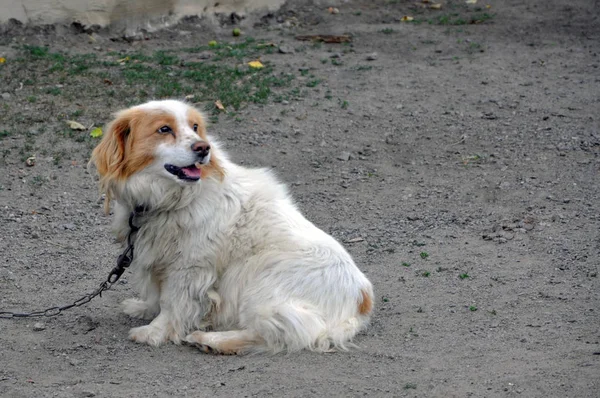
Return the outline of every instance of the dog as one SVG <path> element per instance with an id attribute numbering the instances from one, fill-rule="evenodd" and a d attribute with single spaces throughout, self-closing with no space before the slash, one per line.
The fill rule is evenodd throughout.
<path id="1" fill-rule="evenodd" d="M 173 100 L 150 101 L 119 112 L 107 127 L 102 140 L 93 151 L 90 162 L 98 172 L 100 190 L 106 195 L 105 208 L 108 213 L 111 199 L 114 203 L 114 231 L 123 242 L 130 232 L 129 215 L 139 205 L 146 210 L 134 219 L 140 230 L 132 235 L 135 253 L 131 267 L 140 298 L 124 300 L 122 310 L 131 317 L 150 320 L 150 324 L 130 329 L 129 338 L 135 342 L 158 346 L 167 342 L 192 344 L 208 354 L 241 354 L 253 352 L 291 352 L 305 349 L 321 352 L 348 349 L 354 336 L 368 324 L 373 305 L 373 287 L 341 244 L 303 217 L 295 205 L 286 187 L 268 169 L 250 169 L 232 163 L 218 142 L 206 134 L 205 117 L 189 104 Z"/>

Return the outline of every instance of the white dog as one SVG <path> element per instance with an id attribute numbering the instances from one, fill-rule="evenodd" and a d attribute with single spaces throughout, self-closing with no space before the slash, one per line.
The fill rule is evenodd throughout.
<path id="1" fill-rule="evenodd" d="M 205 352 L 231 354 L 253 351 L 293 351 L 305 348 L 322 352 L 337 348 L 344 349 L 355 334 L 367 325 L 373 304 L 373 286 L 337 241 L 304 218 L 293 203 L 286 188 L 267 169 L 247 169 L 234 164 L 211 138 L 206 135 L 204 118 L 196 109 L 178 101 L 166 100 L 146 103 L 120 112 L 109 126 L 102 141 L 94 150 L 90 163 L 95 165 L 99 173 L 101 190 L 116 202 L 114 226 L 118 237 L 123 239 L 129 233 L 128 216 L 136 206 L 142 205 L 148 210 L 134 221 L 141 228 L 133 237 L 135 254 L 132 266 L 141 298 L 123 301 L 124 312 L 131 316 L 152 320 L 148 325 L 131 329 L 129 336 L 133 341 L 157 346 L 168 341 L 176 343 L 186 342 L 196 345 Z"/>

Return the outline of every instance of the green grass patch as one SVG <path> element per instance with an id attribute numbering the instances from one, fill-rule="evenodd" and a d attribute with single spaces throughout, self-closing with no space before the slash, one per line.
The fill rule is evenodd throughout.
<path id="1" fill-rule="evenodd" d="M 288 100 L 301 97 L 305 93 L 292 85 L 295 75 L 288 73 L 278 73 L 270 64 L 258 69 L 250 68 L 247 63 L 277 49 L 272 43 L 259 42 L 249 37 L 237 43 L 221 43 L 184 49 L 177 52 L 173 50 L 163 50 L 148 54 L 141 52 L 127 54 L 115 52 L 108 53 L 102 60 L 96 53 L 72 55 L 51 52 L 48 47 L 24 46 L 22 61 L 24 68 L 12 72 L 10 77 L 34 85 L 41 80 L 50 87 L 44 93 L 56 96 L 63 94 L 66 99 L 76 101 L 86 97 L 111 97 L 133 104 L 153 99 L 180 97 L 193 93 L 195 102 L 205 101 L 211 104 L 219 99 L 228 110 L 237 110 L 249 103 L 266 104 L 273 95 Z M 208 51 L 211 55 L 196 62 L 185 61 L 179 56 L 183 53 L 191 53 Z M 315 88 L 323 80 L 312 75 L 306 86 Z M 84 89 L 76 83 L 82 82 L 79 76 L 88 78 L 92 84 L 86 84 Z M 32 103 L 37 101 L 37 97 L 31 95 L 26 99 Z M 66 85 L 61 90 L 57 84 Z"/>

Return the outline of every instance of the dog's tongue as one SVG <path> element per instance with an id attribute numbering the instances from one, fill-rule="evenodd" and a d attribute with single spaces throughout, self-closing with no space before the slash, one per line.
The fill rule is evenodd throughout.
<path id="1" fill-rule="evenodd" d="M 184 167 L 181 169 L 184 174 L 188 177 L 193 178 L 200 178 L 201 174 L 201 169 L 197 167 L 195 166 L 197 165 L 191 165 L 193 166 Z"/>

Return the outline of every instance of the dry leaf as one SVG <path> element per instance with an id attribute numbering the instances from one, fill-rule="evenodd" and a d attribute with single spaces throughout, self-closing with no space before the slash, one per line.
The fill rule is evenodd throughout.
<path id="1" fill-rule="evenodd" d="M 117 62 L 122 63 L 124 63 L 130 60 L 130 58 L 131 57 L 127 56 L 121 59 L 117 60 Z"/>
<path id="2" fill-rule="evenodd" d="M 403 22 L 409 22 L 414 20 L 414 18 L 410 16 L 403 16 L 400 20 Z"/>
<path id="3" fill-rule="evenodd" d="M 252 68 L 256 69 L 260 69 L 264 67 L 264 66 L 259 60 L 255 60 L 255 61 L 248 62 L 248 65 Z"/>
<path id="4" fill-rule="evenodd" d="M 466 4 L 476 4 L 477 2 L 477 0 L 466 0 Z"/>
<path id="5" fill-rule="evenodd" d="M 349 239 L 344 242 L 346 243 L 355 243 L 364 241 L 364 238 L 360 237 L 356 237 L 356 238 Z"/>
<path id="6" fill-rule="evenodd" d="M 227 112 L 224 106 L 220 100 L 218 100 L 214 103 L 215 105 L 220 111 Z"/>
<path id="7" fill-rule="evenodd" d="M 106 78 L 103 80 L 104 84 L 108 85 L 112 85 L 113 83 L 112 81 Z"/>
<path id="8" fill-rule="evenodd" d="M 487 8 L 485 9 L 490 9 L 492 6 L 488 4 L 489 5 L 484 6 Z"/>
<path id="9" fill-rule="evenodd" d="M 87 129 L 83 125 L 75 121 L 67 120 L 66 122 L 68 125 L 72 130 L 84 131 Z"/>
<path id="10" fill-rule="evenodd" d="M 440 3 L 434 3 L 436 4 L 432 4 L 428 7 L 431 9 L 435 9 L 438 10 L 442 8 L 442 4 Z"/>
<path id="11" fill-rule="evenodd" d="M 299 35 L 294 38 L 303 41 L 316 41 L 328 43 L 343 43 L 352 41 L 352 37 L 348 35 Z"/>
<path id="12" fill-rule="evenodd" d="M 6 62 L 6 58 L 2 57 L 0 57 L 0 64 L 2 64 Z"/>
<path id="13" fill-rule="evenodd" d="M 102 136 L 103 134 L 103 132 L 101 128 L 100 127 L 96 127 L 90 132 L 90 136 L 94 138 L 98 138 Z"/>

